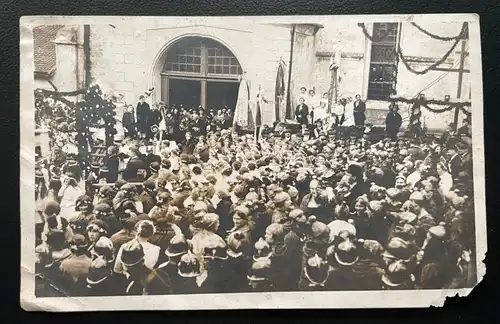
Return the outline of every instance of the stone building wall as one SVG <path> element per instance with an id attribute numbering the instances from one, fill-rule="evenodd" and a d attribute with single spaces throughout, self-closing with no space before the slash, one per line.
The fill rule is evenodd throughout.
<path id="1" fill-rule="evenodd" d="M 147 24 L 91 25 L 91 74 L 94 82 L 98 83 L 105 89 L 111 89 L 124 95 L 126 101 L 135 104 L 139 95 L 151 87 L 156 88 L 154 101 L 160 100 L 161 79 L 159 73 L 163 64 L 167 47 L 175 41 L 185 36 L 204 36 L 218 41 L 230 49 L 239 61 L 251 84 L 251 96 L 255 94 L 260 83 L 267 98 L 273 102 L 277 67 L 281 58 L 285 63 L 287 80 L 290 54 L 291 25 L 258 24 L 254 21 L 236 20 L 232 24 L 192 22 L 187 17 L 185 22 L 167 25 L 152 17 Z M 324 27 L 315 33 L 314 25 L 298 25 L 295 37 L 291 83 L 292 99 L 303 84 L 308 88 L 315 87 L 318 95 L 328 90 L 329 80 L 329 60 L 332 52 L 341 46 L 343 57 L 340 73 L 340 95 L 353 96 L 358 93 L 366 98 L 368 82 L 370 43 L 355 22 L 328 19 L 320 22 Z M 457 88 L 457 73 L 431 72 L 424 75 L 416 75 L 410 72 L 400 63 L 398 69 L 397 93 L 402 96 L 411 97 L 423 90 L 427 98 L 442 99 L 448 93 L 454 101 Z M 405 55 L 417 61 L 411 65 L 417 70 L 421 70 L 443 55 L 453 43 L 434 40 L 407 23 L 402 24 L 401 46 Z M 441 36 L 453 36 L 459 34 L 461 23 L 448 23 L 444 24 L 423 22 L 420 26 Z M 383 101 L 368 101 L 368 122 L 379 124 L 383 122 L 388 103 Z M 454 113 L 436 115 L 424 111 L 424 123 L 431 129 L 443 129 Z M 264 112 L 264 122 L 271 123 L 274 117 L 274 104 L 270 103 Z M 462 94 L 462 100 L 468 100 L 469 82 L 466 74 Z M 456 50 L 442 67 L 452 67 L 458 58 Z M 407 114 L 408 106 L 400 105 L 403 118 Z"/>

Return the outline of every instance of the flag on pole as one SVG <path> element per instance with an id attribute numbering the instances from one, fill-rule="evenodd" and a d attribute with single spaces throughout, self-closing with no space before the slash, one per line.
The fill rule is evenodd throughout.
<path id="1" fill-rule="evenodd" d="M 286 105 L 285 88 L 285 69 L 284 62 L 280 60 L 278 67 L 276 80 L 275 95 L 275 120 L 280 121 L 283 117 L 284 105 Z"/>
<path id="2" fill-rule="evenodd" d="M 237 101 L 235 111 L 234 119 L 234 123 L 242 127 L 248 127 L 249 117 L 250 106 L 249 104 L 250 98 L 249 85 L 247 81 L 245 75 L 241 79 L 239 88 Z"/>

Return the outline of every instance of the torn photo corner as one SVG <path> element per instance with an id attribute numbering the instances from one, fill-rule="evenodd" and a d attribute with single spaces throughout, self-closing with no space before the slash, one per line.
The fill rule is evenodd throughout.
<path id="1" fill-rule="evenodd" d="M 161 310 L 315 308 L 396 308 L 442 306 L 448 297 L 467 296 L 486 274 L 485 257 L 487 248 L 483 124 L 483 98 L 479 17 L 474 14 L 425 14 L 409 15 L 210 17 L 155 17 L 27 16 L 20 19 L 21 213 L 21 305 L 25 310 L 56 312 L 113 310 Z"/>

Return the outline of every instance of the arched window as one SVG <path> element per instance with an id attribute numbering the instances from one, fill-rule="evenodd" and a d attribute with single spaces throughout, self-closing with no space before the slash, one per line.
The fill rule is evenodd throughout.
<path id="1" fill-rule="evenodd" d="M 242 73 L 242 69 L 238 61 L 232 52 L 223 45 L 211 39 L 199 37 L 186 37 L 173 44 L 168 50 L 167 57 L 163 70 L 165 74 L 177 75 L 181 74 L 208 78 L 213 77 L 238 78 Z"/>
<path id="2" fill-rule="evenodd" d="M 178 40 L 167 49 L 165 60 L 161 74 L 161 99 L 170 106 L 196 107 L 200 105 L 205 108 L 216 109 L 223 107 L 233 110 L 237 100 L 239 79 L 243 71 L 237 58 L 226 46 L 212 39 L 201 37 L 188 36 Z"/>

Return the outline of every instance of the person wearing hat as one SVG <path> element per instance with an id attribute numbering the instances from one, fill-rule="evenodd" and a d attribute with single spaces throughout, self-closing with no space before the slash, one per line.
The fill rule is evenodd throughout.
<path id="1" fill-rule="evenodd" d="M 227 250 L 228 258 L 226 262 L 228 286 L 231 287 L 231 292 L 243 292 L 248 290 L 248 285 L 246 276 L 252 264 L 251 251 L 252 247 L 246 239 L 245 235 L 237 230 L 228 235 L 226 240 L 227 244 Z"/>
<path id="2" fill-rule="evenodd" d="M 406 290 L 414 288 L 414 277 L 411 273 L 406 265 L 403 260 L 398 260 L 388 265 L 381 277 L 382 289 L 387 290 Z"/>
<path id="3" fill-rule="evenodd" d="M 139 213 L 143 213 L 143 207 L 142 203 L 138 198 L 136 185 L 131 183 L 127 183 L 122 185 L 116 195 L 113 199 L 113 208 L 116 213 L 123 213 L 125 210 L 124 205 L 128 202 L 133 203 L 135 210 Z"/>
<path id="4" fill-rule="evenodd" d="M 102 258 L 98 258 L 92 261 L 86 280 L 86 286 L 84 292 L 84 296 L 114 296 L 122 294 L 122 289 L 125 285 L 125 277 L 121 275 L 114 273 L 108 265 L 108 262 Z"/>
<path id="5" fill-rule="evenodd" d="M 183 277 L 179 275 L 178 270 L 179 270 L 178 265 L 183 255 L 187 254 L 189 247 L 187 241 L 182 233 L 178 233 L 171 238 L 169 242 L 168 247 L 164 252 L 165 255 L 169 260 L 160 264 L 159 264 L 157 268 L 162 270 L 168 275 L 171 280 L 172 288 L 172 293 L 176 294 L 180 294 L 185 293 L 185 285 L 188 285 L 188 282 Z M 165 258 L 160 257 L 161 260 Z"/>
<path id="6" fill-rule="evenodd" d="M 329 290 L 329 283 L 330 271 L 328 263 L 322 258 L 316 254 L 307 260 L 306 265 L 304 271 L 305 277 L 300 280 L 298 284 L 298 289 L 302 291 L 322 291 Z"/>
<path id="7" fill-rule="evenodd" d="M 144 245 L 136 239 L 122 245 L 121 252 L 117 257 L 117 259 L 123 267 L 125 271 L 127 279 L 124 291 L 124 295 L 164 295 L 172 293 L 171 281 L 166 272 L 161 269 L 152 269 L 146 266 L 145 262 L 146 254 L 144 250 Z"/>
<path id="8" fill-rule="evenodd" d="M 157 208 L 150 216 L 155 228 L 154 234 L 149 240 L 149 242 L 155 245 L 160 247 L 159 262 L 161 263 L 166 261 L 165 255 L 166 257 L 165 251 L 167 250 L 171 240 L 174 236 L 183 234 L 179 226 L 175 224 L 176 218 L 172 209 Z"/>
<path id="9" fill-rule="evenodd" d="M 226 261 L 228 260 L 227 245 L 225 241 L 218 235 L 214 234 L 214 235 L 207 236 L 201 241 L 202 251 L 202 257 L 203 261 L 202 266 L 202 272 L 207 272 L 203 275 L 204 281 L 199 280 L 199 285 L 201 292 L 208 293 L 225 293 L 232 292 L 232 288 L 228 279 L 228 274 L 229 270 Z"/>
<path id="10" fill-rule="evenodd" d="M 81 195 L 76 201 L 75 211 L 79 213 L 73 220 L 68 223 L 76 235 L 76 233 L 86 235 L 86 228 L 89 222 L 90 222 L 96 218 L 93 212 L 94 207 L 92 204 L 92 198 L 86 195 Z"/>
<path id="11" fill-rule="evenodd" d="M 441 289 L 446 286 L 451 278 L 450 274 L 452 273 L 452 261 L 449 254 L 449 245 L 447 239 L 446 223 L 442 222 L 437 225 L 430 227 L 427 233 L 425 240 L 422 245 L 421 251 L 417 254 L 417 258 L 419 266 L 417 272 L 417 280 L 419 288 L 426 289 Z"/>
<path id="12" fill-rule="evenodd" d="M 402 118 L 398 111 L 399 109 L 398 105 L 394 102 L 390 102 L 392 103 L 389 106 L 389 111 L 386 117 L 385 122 L 385 127 L 386 135 L 393 141 L 397 140 L 397 135 L 401 127 L 402 123 Z"/>
<path id="13" fill-rule="evenodd" d="M 266 258 L 262 258 L 253 262 L 251 267 L 248 272 L 247 277 L 249 286 L 251 292 L 268 292 L 275 291 L 274 282 L 273 284 L 272 277 L 271 260 Z"/>
<path id="14" fill-rule="evenodd" d="M 251 234 L 253 230 L 254 224 L 251 214 L 251 210 L 247 207 L 243 205 L 240 205 L 235 208 L 232 218 L 233 223 L 233 227 L 228 231 L 229 234 L 237 231 L 243 234 L 248 242 L 252 245 L 252 239 Z"/>
<path id="15" fill-rule="evenodd" d="M 86 283 L 86 279 L 90 269 L 92 261 L 92 259 L 87 256 L 88 248 L 88 242 L 84 235 L 76 234 L 69 243 L 69 245 L 72 255 L 61 262 L 59 269 L 61 273 L 61 277 L 63 282 L 62 288 L 68 296 L 80 296 L 84 295 Z"/>
<path id="16" fill-rule="evenodd" d="M 50 246 L 44 244 L 37 245 L 35 249 L 35 297 L 65 297 L 65 293 L 58 288 L 60 284 L 58 281 L 60 275 L 59 268 L 59 264 L 56 265 L 52 257 L 52 252 Z"/>
<path id="17" fill-rule="evenodd" d="M 105 223 L 106 227 L 107 236 L 109 237 L 116 233 L 122 229 L 122 225 L 119 219 L 115 215 L 112 208 L 108 204 L 100 203 L 95 206 L 94 211 L 94 220 L 99 220 Z"/>
<path id="18" fill-rule="evenodd" d="M 141 220 L 136 225 L 136 236 L 134 240 L 131 240 L 138 242 L 142 247 L 141 252 L 142 250 L 143 255 L 142 257 L 144 266 L 150 269 L 154 269 L 158 262 L 160 253 L 160 247 L 148 242 L 154 234 L 154 224 L 149 220 Z M 114 267 L 114 271 L 118 273 L 122 273 L 127 276 L 127 268 L 125 264 L 120 260 L 122 260 L 121 256 L 125 247 L 126 243 L 121 246 L 117 254 L 116 261 Z"/>
<path id="19" fill-rule="evenodd" d="M 155 207 L 156 203 L 155 198 L 157 193 L 155 181 L 150 178 L 148 180 L 144 181 L 142 186 L 143 188 L 142 192 L 138 195 L 137 199 L 142 203 L 143 208 L 143 212 L 147 214 Z"/>
<path id="20" fill-rule="evenodd" d="M 323 258 L 327 260 L 330 267 L 329 275 L 330 287 L 331 290 L 340 291 L 360 289 L 357 281 L 357 273 L 354 272 L 353 267 L 359 260 L 358 242 L 349 239 L 341 241 L 338 245 L 331 245 L 326 251 L 326 256 Z"/>

